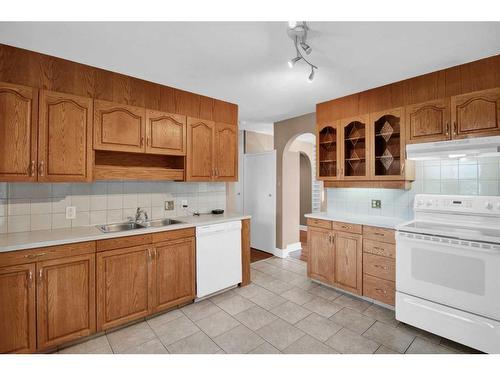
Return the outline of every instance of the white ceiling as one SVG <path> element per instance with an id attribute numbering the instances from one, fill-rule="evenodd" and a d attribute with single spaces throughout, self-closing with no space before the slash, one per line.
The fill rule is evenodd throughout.
<path id="1" fill-rule="evenodd" d="M 313 83 L 306 82 L 309 71 L 301 62 L 293 69 L 287 68 L 287 61 L 294 56 L 294 47 L 286 32 L 287 22 L 165 22 L 131 23 L 123 22 L 51 23 L 1 23 L 0 25 L 0 42 L 60 57 L 232 102 L 239 104 L 242 128 L 268 129 L 270 123 L 314 111 L 316 103 L 343 96 L 392 82 L 500 53 L 500 22 L 410 23 L 386 22 L 309 22 L 311 33 L 308 41 L 313 49 L 310 60 L 320 68 Z"/>

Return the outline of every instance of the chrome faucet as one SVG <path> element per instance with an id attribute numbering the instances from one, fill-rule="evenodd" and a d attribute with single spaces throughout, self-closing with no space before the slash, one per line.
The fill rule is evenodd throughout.
<path id="1" fill-rule="evenodd" d="M 141 222 L 146 221 L 148 220 L 148 216 L 147 212 L 139 207 L 138 207 L 136 211 L 135 218 L 135 222 Z M 144 220 L 141 220 L 141 216 L 143 215 L 144 216 Z"/>

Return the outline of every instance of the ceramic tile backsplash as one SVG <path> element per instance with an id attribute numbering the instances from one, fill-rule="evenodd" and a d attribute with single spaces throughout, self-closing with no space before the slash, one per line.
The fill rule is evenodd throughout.
<path id="1" fill-rule="evenodd" d="M 190 211 L 208 212 L 215 208 L 225 209 L 226 203 L 226 194 L 225 183 L 193 183 L 171 182 L 96 182 L 91 184 L 63 183 L 46 184 L 10 183 L 0 183 L 0 233 L 20 232 L 33 230 L 52 229 L 91 225 L 123 221 L 134 215 L 137 207 L 144 208 L 150 217 L 155 219 L 167 217 L 184 216 L 190 213 L 181 207 L 181 200 L 187 200 Z M 76 207 L 76 218 L 71 220 L 66 219 L 66 209 L 69 205 Z M 164 209 L 166 200 L 174 200 L 174 211 L 168 211 Z"/>
<path id="2" fill-rule="evenodd" d="M 413 200 L 415 195 L 419 193 L 471 195 L 500 195 L 500 157 L 495 158 L 487 158 L 460 160 L 432 161 L 422 161 L 416 162 L 416 179 L 412 185 L 412 189 L 408 191 L 388 189 L 343 189 L 331 188 L 327 189 L 328 212 L 343 213 L 350 213 L 399 217 L 405 219 L 411 219 L 413 215 Z M 379 209 L 371 209 L 371 199 L 380 199 L 383 206 Z"/>

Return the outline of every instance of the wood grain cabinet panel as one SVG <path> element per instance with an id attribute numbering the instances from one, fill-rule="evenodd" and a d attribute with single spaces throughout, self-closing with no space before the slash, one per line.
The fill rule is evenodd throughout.
<path id="1" fill-rule="evenodd" d="M 327 181 L 338 180 L 341 178 L 342 150 L 339 121 L 334 121 L 321 124 L 317 124 L 317 147 L 316 152 L 317 162 L 317 179 Z"/>
<path id="2" fill-rule="evenodd" d="M 395 282 L 382 279 L 364 273 L 363 278 L 363 295 L 370 298 L 377 300 L 390 305 L 395 305 Z"/>
<path id="3" fill-rule="evenodd" d="M 90 181 L 92 177 L 92 135 L 93 99 L 43 90 L 40 92 L 39 109 L 38 161 L 38 180 L 49 182 L 72 181 Z"/>
<path id="4" fill-rule="evenodd" d="M 339 120 L 339 131 L 338 135 L 340 138 L 336 146 L 340 148 L 338 163 L 337 164 L 340 169 L 339 178 L 346 180 L 366 180 L 370 174 L 371 150 L 371 139 L 369 138 L 371 134 L 368 130 L 369 116 L 365 115 Z"/>
<path id="5" fill-rule="evenodd" d="M 215 180 L 220 181 L 237 181 L 238 177 L 238 129 L 236 125 L 221 123 L 216 123 L 215 132 L 215 150 L 214 154 L 215 162 Z"/>
<path id="6" fill-rule="evenodd" d="M 187 151 L 186 180 L 193 181 L 206 181 L 213 180 L 215 174 L 214 167 L 214 151 L 215 147 L 214 142 L 215 122 L 211 121 L 188 117 L 187 122 Z"/>
<path id="7" fill-rule="evenodd" d="M 451 101 L 453 128 L 453 138 L 462 138 L 484 136 L 500 135 L 500 88 L 486 90 L 452 97 Z"/>
<path id="8" fill-rule="evenodd" d="M 36 351 L 36 301 L 35 284 L 34 280 L 35 276 L 35 263 L 20 265 L 0 268 L 0 353 L 27 353 Z"/>
<path id="9" fill-rule="evenodd" d="M 146 152 L 152 154 L 175 155 L 186 155 L 186 116 L 151 110 L 147 109 L 146 112 Z"/>
<path id="10" fill-rule="evenodd" d="M 339 286 L 347 290 L 357 294 L 362 294 L 362 236 L 358 234 L 352 234 L 344 232 L 335 232 L 335 283 Z"/>
<path id="11" fill-rule="evenodd" d="M 308 276 L 312 278 L 328 284 L 333 284 L 335 279 L 334 275 L 335 269 L 335 262 L 334 235 L 331 230 L 314 227 L 308 227 L 308 239 L 307 241 L 309 250 L 308 269 Z"/>
<path id="12" fill-rule="evenodd" d="M 97 254 L 97 330 L 104 330 L 144 317 L 149 314 L 152 309 L 153 274 L 152 259 L 152 246 L 147 245 L 132 247 L 102 252 Z"/>
<path id="13" fill-rule="evenodd" d="M 406 116 L 406 143 L 419 143 L 441 141 L 450 139 L 451 130 L 450 129 L 450 98 L 442 98 L 444 99 L 435 100 L 408 106 L 405 108 Z"/>
<path id="14" fill-rule="evenodd" d="M 37 327 L 38 349 L 43 350 L 74 339 L 92 334 L 96 331 L 95 284 L 95 253 L 79 256 L 46 261 L 37 263 Z"/>
<path id="15" fill-rule="evenodd" d="M 37 120 L 36 116 L 37 104 L 37 91 L 32 88 L 23 86 L 4 83 L 0 83 L 0 181 L 36 181 L 37 141 Z"/>
<path id="16" fill-rule="evenodd" d="M 193 300 L 196 294 L 195 287 L 195 240 L 193 237 L 156 244 L 154 249 L 155 267 L 155 290 L 154 313 Z"/>
<path id="17" fill-rule="evenodd" d="M 131 106 L 99 100 L 94 100 L 94 149 L 99 150 L 104 150 L 141 153 L 145 151 L 145 108 Z"/>

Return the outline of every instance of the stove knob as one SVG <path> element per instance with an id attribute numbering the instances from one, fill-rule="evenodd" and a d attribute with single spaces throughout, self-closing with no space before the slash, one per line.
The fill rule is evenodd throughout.
<path id="1" fill-rule="evenodd" d="M 418 200 L 417 202 L 417 206 L 422 206 L 424 202 L 422 201 L 424 200 Z M 500 204 L 499 202 L 499 206 L 500 208 Z"/>
<path id="2" fill-rule="evenodd" d="M 486 202 L 485 204 L 485 208 L 490 210 L 491 209 L 493 208 L 493 204 L 490 202 Z"/>
<path id="3" fill-rule="evenodd" d="M 431 202 L 430 200 L 426 202 L 426 204 L 429 208 L 432 204 L 432 200 Z"/>
<path id="4" fill-rule="evenodd" d="M 496 208 L 500 210 L 500 202 L 498 203 L 497 203 L 496 207 L 498 207 Z"/>

